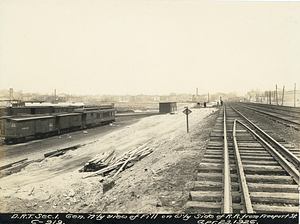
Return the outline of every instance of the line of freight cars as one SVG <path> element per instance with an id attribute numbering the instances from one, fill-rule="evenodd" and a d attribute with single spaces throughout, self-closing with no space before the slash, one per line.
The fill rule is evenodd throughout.
<path id="1" fill-rule="evenodd" d="M 93 107 L 91 108 L 80 108 L 74 109 L 73 113 L 65 113 L 41 114 L 30 115 L 12 116 L 6 116 L 2 117 L 1 121 L 1 136 L 4 137 L 5 144 L 14 143 L 18 143 L 23 142 L 30 139 L 37 139 L 42 138 L 73 131 L 89 128 L 95 126 L 111 123 L 115 121 L 115 110 L 112 106 L 111 108 L 107 107 L 103 108 L 99 107 Z"/>
<path id="2" fill-rule="evenodd" d="M 59 105 L 51 106 L 46 106 L 40 105 L 42 106 L 28 106 L 14 107 L 10 107 L 0 108 L 0 115 L 3 116 L 15 116 L 25 114 L 43 114 L 62 113 L 70 113 L 74 112 L 74 110 L 78 108 L 82 108 L 84 106 L 71 106 L 73 105 L 65 106 L 57 106 Z M 104 107 L 108 107 L 111 105 L 106 105 L 108 106 L 104 106 Z M 103 106 L 100 107 L 103 108 Z"/>

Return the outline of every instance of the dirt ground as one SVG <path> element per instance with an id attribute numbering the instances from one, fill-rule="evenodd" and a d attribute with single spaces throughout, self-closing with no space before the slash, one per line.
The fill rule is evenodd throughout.
<path id="1" fill-rule="evenodd" d="M 41 162 L 31 164 L 20 172 L 0 179 L 0 213 L 8 213 L 27 212 L 36 213 L 55 212 L 98 213 L 102 212 L 113 213 L 184 213 L 184 206 L 188 199 L 189 188 L 188 182 L 194 179 L 201 154 L 209 140 L 209 136 L 218 115 L 216 108 L 209 108 L 193 109 L 189 117 L 189 134 L 186 129 L 186 117 L 179 108 L 178 113 L 173 115 L 169 114 L 146 117 L 135 123 L 120 129 L 114 130 L 91 142 L 73 151 L 69 151 L 62 156 L 45 159 Z M 139 161 L 133 166 L 120 173 L 115 179 L 115 184 L 108 192 L 103 192 L 103 181 L 101 176 L 85 178 L 89 173 L 80 173 L 79 169 L 91 158 L 97 154 L 115 148 L 117 156 L 144 144 L 153 149 L 153 153 Z"/>

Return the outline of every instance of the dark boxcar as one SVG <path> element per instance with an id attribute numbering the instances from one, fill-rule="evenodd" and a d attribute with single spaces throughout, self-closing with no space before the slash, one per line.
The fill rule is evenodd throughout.
<path id="1" fill-rule="evenodd" d="M 66 132 L 71 130 L 75 130 L 81 128 L 82 124 L 82 118 L 80 113 L 70 113 L 68 114 L 57 114 L 56 117 L 56 128 L 58 133 L 61 133 Z"/>
<path id="2" fill-rule="evenodd" d="M 37 137 L 41 136 L 43 137 L 50 133 L 54 132 L 55 128 L 55 117 L 53 116 L 44 116 L 42 117 L 38 117 L 36 118 L 35 129 L 35 134 Z"/>
<path id="3" fill-rule="evenodd" d="M 40 116 L 38 117 L 32 117 L 10 118 L 6 118 L 4 123 L 6 124 L 4 125 L 5 131 L 5 142 L 7 143 L 11 141 L 15 143 L 23 141 L 28 137 L 34 136 L 35 137 L 39 137 L 47 134 L 53 132 L 55 128 L 54 125 L 55 117 L 53 116 Z"/>

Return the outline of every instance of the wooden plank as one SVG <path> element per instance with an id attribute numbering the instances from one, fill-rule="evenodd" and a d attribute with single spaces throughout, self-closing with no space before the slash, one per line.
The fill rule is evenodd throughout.
<path id="1" fill-rule="evenodd" d="M 222 202 L 223 194 L 221 191 L 191 191 L 189 195 L 189 199 L 193 201 L 212 202 Z M 240 203 L 241 201 L 241 194 L 237 192 L 232 192 L 232 202 L 235 203 Z"/>
<path id="2" fill-rule="evenodd" d="M 222 159 L 217 158 L 219 159 L 209 158 L 203 158 L 201 161 L 201 163 L 210 164 L 211 163 L 218 164 L 222 164 Z"/>
<path id="3" fill-rule="evenodd" d="M 239 148 L 251 148 L 262 147 L 263 148 L 260 143 L 249 143 L 251 142 L 247 143 L 239 142 L 238 144 Z"/>
<path id="4" fill-rule="evenodd" d="M 211 150 L 206 150 L 206 151 L 204 156 L 216 155 L 223 155 L 223 150 L 213 150 L 209 149 Z"/>
<path id="5" fill-rule="evenodd" d="M 223 141 L 210 141 L 208 144 L 208 146 L 220 146 L 218 147 L 223 146 Z"/>
<path id="6" fill-rule="evenodd" d="M 209 155 L 205 154 L 203 158 L 209 158 L 220 159 L 224 156 L 220 153 L 219 155 Z"/>
<path id="7" fill-rule="evenodd" d="M 222 191 L 223 185 L 223 183 L 222 182 L 206 181 L 194 181 L 194 188 L 193 190 L 197 191 L 201 190 L 206 191 L 214 191 L 218 190 Z M 237 183 L 231 183 L 231 190 L 233 191 L 237 191 L 239 187 L 239 184 Z"/>
<path id="8" fill-rule="evenodd" d="M 83 179 L 86 178 L 95 176 L 105 174 L 103 173 L 109 172 L 119 167 L 120 166 L 122 166 L 126 160 L 125 161 L 118 161 L 120 162 L 115 161 L 115 163 L 98 171 L 97 171 L 92 174 L 88 175 L 84 177 L 82 177 Z M 131 159 L 130 157 L 127 162 L 138 160 L 140 157 L 140 156 L 144 156 L 149 154 L 149 153 L 145 151 L 139 156 L 136 156 L 132 154 L 133 155 Z M 153 151 L 151 150 L 150 150 L 151 152 L 150 153 Z M 120 156 L 119 159 L 120 160 Z"/>
<path id="9" fill-rule="evenodd" d="M 222 173 L 197 173 L 196 180 L 199 181 L 222 181 Z M 236 174 L 231 174 L 231 181 L 233 182 L 237 182 L 238 180 L 238 178 Z"/>
<path id="10" fill-rule="evenodd" d="M 241 157 L 246 156 L 256 157 L 265 156 L 271 156 L 270 153 L 266 152 L 268 151 L 255 152 L 255 153 L 251 151 L 242 151 L 241 149 L 240 153 Z"/>
<path id="11" fill-rule="evenodd" d="M 276 184 L 280 183 L 281 184 L 290 184 L 294 183 L 294 180 L 289 176 L 283 176 L 265 175 L 246 175 L 246 179 L 248 183 L 253 183 Z"/>
<path id="12" fill-rule="evenodd" d="M 253 208 L 256 213 L 299 213 L 299 206 L 277 206 L 273 205 L 253 204 Z"/>
<path id="13" fill-rule="evenodd" d="M 44 154 L 44 157 L 47 157 L 55 155 L 59 155 L 59 152 L 65 152 L 63 151 L 73 150 L 78 148 L 82 146 L 83 145 L 78 144 L 80 145 L 77 145 L 61 149 L 57 150 Z"/>
<path id="14" fill-rule="evenodd" d="M 277 161 L 268 161 L 256 160 L 258 161 L 254 160 L 242 160 L 242 162 L 244 165 L 248 164 L 259 165 L 266 166 L 264 165 L 273 166 L 277 166 L 279 165 Z"/>
<path id="15" fill-rule="evenodd" d="M 188 201 L 186 205 L 185 206 L 185 212 L 190 213 L 221 213 L 221 203 L 211 202 L 206 202 L 192 201 Z"/>
<path id="16" fill-rule="evenodd" d="M 252 192 L 284 192 L 295 193 L 299 193 L 298 190 L 298 185 L 296 184 L 292 185 L 286 184 L 273 184 L 255 183 L 248 183 L 249 190 Z"/>
<path id="17" fill-rule="evenodd" d="M 286 173 L 286 172 L 282 167 L 278 166 L 270 166 L 252 165 L 247 164 L 243 165 L 243 166 L 245 174 L 270 174 L 285 175 Z"/>
<path id="18" fill-rule="evenodd" d="M 271 155 L 261 156 L 245 155 L 241 155 L 241 157 L 243 161 L 246 160 L 260 160 L 267 161 L 274 160 L 274 159 Z"/>
<path id="19" fill-rule="evenodd" d="M 117 176 L 119 172 L 121 172 L 126 165 L 133 156 L 135 152 L 135 150 L 130 156 L 122 165 L 118 171 L 114 174 L 113 179 Z"/>
<path id="20" fill-rule="evenodd" d="M 21 163 L 22 163 L 28 160 L 28 158 L 27 158 L 25 159 L 24 159 L 11 163 L 0 167 L 0 170 L 3 170 L 18 164 Z"/>
<path id="21" fill-rule="evenodd" d="M 214 213 L 221 213 L 221 208 L 222 204 L 217 202 L 206 202 L 192 201 L 188 201 L 186 205 L 185 206 L 185 212 L 188 213 L 196 213 L 200 214 L 207 213 L 205 214 Z M 236 213 L 241 213 L 239 212 L 243 209 L 241 204 L 235 203 L 234 203 L 232 204 L 233 208 L 233 212 Z"/>
<path id="22" fill-rule="evenodd" d="M 299 205 L 299 193 L 291 193 L 275 192 L 269 193 L 271 192 L 251 192 L 250 194 L 251 200 L 252 202 L 261 203 L 267 203 L 271 204 L 276 203 L 281 203 L 288 204 Z"/>
<path id="23" fill-rule="evenodd" d="M 44 159 L 39 159 L 37 160 L 33 160 L 24 162 L 20 164 L 18 164 L 14 166 L 10 167 L 5 170 L 5 172 L 6 170 L 5 175 L 7 174 L 11 174 L 19 172 L 24 168 L 30 164 L 36 162 L 40 162 Z"/>
<path id="24" fill-rule="evenodd" d="M 223 163 L 200 163 L 198 170 L 200 172 L 218 172 L 222 171 L 224 167 Z M 230 164 L 230 169 L 232 173 L 236 173 L 236 169 L 235 164 Z"/>

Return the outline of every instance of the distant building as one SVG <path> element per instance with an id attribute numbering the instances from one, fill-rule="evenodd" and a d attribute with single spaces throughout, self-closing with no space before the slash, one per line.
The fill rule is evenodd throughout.
<path id="1" fill-rule="evenodd" d="M 159 105 L 159 113 L 174 113 L 172 112 L 177 111 L 177 103 L 175 102 L 160 102 Z"/>

